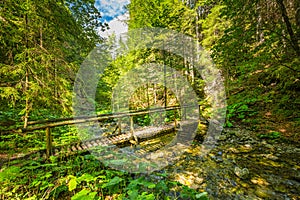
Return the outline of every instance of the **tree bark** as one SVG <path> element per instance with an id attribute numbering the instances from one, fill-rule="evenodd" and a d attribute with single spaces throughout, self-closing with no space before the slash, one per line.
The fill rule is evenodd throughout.
<path id="1" fill-rule="evenodd" d="M 26 69 L 26 73 L 25 77 L 26 75 L 25 80 L 26 78 L 25 83 L 25 93 L 26 97 L 25 104 L 25 109 L 24 124 L 24 128 L 27 128 L 28 124 L 29 112 L 30 108 L 29 107 L 29 98 L 27 93 L 29 85 L 29 74 L 28 69 Z"/>
<path id="2" fill-rule="evenodd" d="M 30 111 L 29 104 L 29 97 L 27 92 L 29 87 L 29 74 L 28 63 L 26 63 L 25 68 L 26 68 L 25 71 L 25 93 L 24 91 L 25 97 L 25 107 L 24 124 L 24 128 L 27 128 L 29 115 L 29 109 Z M 26 50 L 27 52 L 29 48 L 28 33 L 28 15 L 26 12 L 25 17 L 25 34 L 26 46 Z M 25 59 L 28 60 L 28 53 L 26 53 L 26 55 Z"/>
<path id="3" fill-rule="evenodd" d="M 299 29 L 300 27 L 300 1 L 299 0 L 295 0 L 294 2 L 295 14 L 296 24 L 298 27 Z"/>
<path id="4" fill-rule="evenodd" d="M 290 22 L 289 18 L 287 14 L 286 8 L 283 2 L 283 0 L 277 0 L 277 3 L 281 12 L 281 14 L 287 29 L 287 31 L 291 39 L 291 43 L 298 57 L 299 56 L 300 58 L 300 49 L 298 43 L 297 37 L 296 37 L 292 28 L 292 26 Z"/>
<path id="5" fill-rule="evenodd" d="M 261 11 L 262 13 L 261 5 L 258 4 L 257 7 L 258 16 L 257 19 L 257 41 L 261 43 L 264 41 L 264 35 L 262 29 L 262 16 Z"/>

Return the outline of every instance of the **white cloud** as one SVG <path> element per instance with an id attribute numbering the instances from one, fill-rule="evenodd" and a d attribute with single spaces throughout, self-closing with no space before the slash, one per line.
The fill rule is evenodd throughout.
<path id="1" fill-rule="evenodd" d="M 130 3 L 130 0 L 96 0 L 95 4 L 96 8 L 98 8 L 102 15 L 103 21 L 107 21 L 108 22 L 115 18 L 116 17 L 122 15 L 126 12 L 126 10 L 124 6 Z"/>
<path id="2" fill-rule="evenodd" d="M 115 18 L 108 23 L 110 28 L 110 29 L 104 32 L 100 33 L 101 36 L 106 37 L 106 38 L 114 33 L 117 35 L 122 33 L 127 32 L 128 28 L 127 23 L 128 17 L 129 19 L 129 14 L 127 13 L 124 14 Z"/>

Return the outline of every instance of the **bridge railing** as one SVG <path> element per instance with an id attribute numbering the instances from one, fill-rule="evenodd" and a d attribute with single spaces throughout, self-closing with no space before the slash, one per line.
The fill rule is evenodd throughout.
<path id="1" fill-rule="evenodd" d="M 174 110 L 174 126 L 177 127 L 176 112 L 178 109 L 182 119 L 186 118 L 186 109 L 193 106 L 172 106 L 160 108 L 155 108 L 143 110 L 114 113 L 103 114 L 92 116 L 84 116 L 73 118 L 64 118 L 44 120 L 34 121 L 29 122 L 27 128 L 23 128 L 21 132 L 30 132 L 38 130 L 45 130 L 46 136 L 46 155 L 48 159 L 52 153 L 52 138 L 51 129 L 55 127 L 63 126 L 67 125 L 71 125 L 96 121 L 101 122 L 111 119 L 118 119 L 118 131 L 120 135 L 122 131 L 121 123 L 121 119 L 125 117 L 130 117 L 130 129 L 131 137 L 136 138 L 134 134 L 134 122 L 133 117 L 135 116 L 153 113 L 157 113 L 162 112 Z"/>

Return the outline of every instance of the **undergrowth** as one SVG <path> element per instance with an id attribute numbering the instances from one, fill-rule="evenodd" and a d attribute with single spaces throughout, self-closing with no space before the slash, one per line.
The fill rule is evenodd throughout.
<path id="1" fill-rule="evenodd" d="M 208 199 L 206 192 L 200 192 L 183 185 L 178 182 L 169 180 L 167 173 L 154 173 L 150 175 L 144 174 L 132 174 L 125 172 L 111 169 L 105 166 L 91 155 L 79 155 L 60 160 L 56 157 L 51 157 L 48 162 L 41 161 L 27 161 L 18 166 L 7 166 L 2 169 L 0 173 L 0 180 L 2 183 L 0 187 L 0 199 L 24 199 L 28 200 L 41 199 L 61 199 L 84 200 L 113 199 L 130 199 L 128 200 L 143 199 Z"/>

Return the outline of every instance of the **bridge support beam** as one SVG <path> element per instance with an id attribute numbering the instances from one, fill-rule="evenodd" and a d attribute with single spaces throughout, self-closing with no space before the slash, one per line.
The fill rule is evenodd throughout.
<path id="1" fill-rule="evenodd" d="M 130 119 L 130 131 L 133 136 L 134 128 L 133 117 L 131 114 Z"/>
<path id="2" fill-rule="evenodd" d="M 174 124 L 175 130 L 177 128 L 177 124 L 176 115 L 176 108 L 174 111 Z"/>
<path id="3" fill-rule="evenodd" d="M 51 129 L 52 128 L 48 127 L 46 129 L 46 157 L 49 158 L 51 156 L 52 152 L 52 142 Z"/>
<path id="4" fill-rule="evenodd" d="M 138 139 L 136 135 L 134 133 L 134 126 L 133 117 L 134 116 L 130 115 L 130 130 L 131 138 L 134 138 L 134 143 L 132 140 L 132 143 L 136 144 L 134 145 L 138 144 Z"/>
<path id="5" fill-rule="evenodd" d="M 118 132 L 120 135 L 122 130 L 121 129 L 121 118 L 118 118 Z"/>

